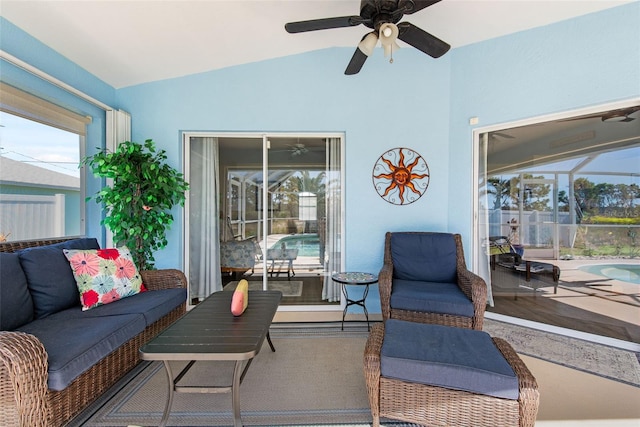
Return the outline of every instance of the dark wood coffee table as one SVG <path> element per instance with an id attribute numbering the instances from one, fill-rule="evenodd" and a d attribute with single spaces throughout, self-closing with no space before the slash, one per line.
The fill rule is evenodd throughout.
<path id="1" fill-rule="evenodd" d="M 281 291 L 249 291 L 249 304 L 242 316 L 234 317 L 231 313 L 230 309 L 233 292 L 216 292 L 195 307 L 140 349 L 140 356 L 143 360 L 163 362 L 167 372 L 169 392 L 160 426 L 166 426 L 172 405 L 174 392 L 211 393 L 231 392 L 235 427 L 242 427 L 239 400 L 239 387 L 253 359 L 259 352 L 266 338 L 272 350 L 276 351 L 269 337 L 269 329 L 282 297 Z M 196 361 L 235 361 L 232 385 L 223 387 L 201 386 L 180 386 L 179 382 Z M 170 365 L 170 361 L 190 361 L 175 378 Z"/>

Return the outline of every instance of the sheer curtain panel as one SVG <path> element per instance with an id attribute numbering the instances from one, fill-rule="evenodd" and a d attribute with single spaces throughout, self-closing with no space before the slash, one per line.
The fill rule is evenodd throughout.
<path id="1" fill-rule="evenodd" d="M 340 138 L 327 138 L 327 164 L 326 168 L 328 177 L 327 182 L 326 196 L 327 216 L 326 232 L 325 269 L 325 274 L 322 294 L 322 298 L 330 302 L 340 301 L 341 295 L 341 285 L 333 281 L 331 277 L 333 273 L 341 271 L 341 237 L 342 217 L 341 184 L 341 163 Z"/>
<path id="2" fill-rule="evenodd" d="M 217 138 L 209 137 L 190 137 L 189 142 L 190 164 L 189 227 L 189 273 L 190 299 L 202 300 L 214 292 L 222 290 L 219 254 L 220 242 L 220 235 L 219 206 L 217 198 L 219 191 L 218 173 L 219 167 Z"/>

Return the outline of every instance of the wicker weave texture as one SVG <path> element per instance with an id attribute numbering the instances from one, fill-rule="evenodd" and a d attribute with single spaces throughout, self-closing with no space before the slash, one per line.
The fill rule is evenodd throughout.
<path id="1" fill-rule="evenodd" d="M 525 427 L 534 426 L 539 404 L 539 395 L 535 378 L 506 341 L 494 338 L 494 342 L 518 377 L 520 390 L 519 400 L 504 399 L 455 390 L 381 377 L 380 372 L 380 352 L 384 336 L 384 324 L 375 324 L 372 329 L 364 351 L 364 373 L 373 419 L 373 427 L 379 427 L 380 417 L 384 417 L 424 425 L 437 426 L 484 427 L 504 426 Z"/>
<path id="2" fill-rule="evenodd" d="M 395 319 L 420 323 L 439 324 L 439 325 L 473 329 L 473 319 L 468 317 L 436 313 L 420 312 L 390 309 L 390 318 Z"/>
<path id="3" fill-rule="evenodd" d="M 393 264 L 391 248 L 391 232 L 387 232 L 385 236 L 385 243 L 383 265 L 378 275 L 379 293 L 383 319 L 392 318 L 422 323 L 432 323 L 444 325 L 482 330 L 487 298 L 487 289 L 485 281 L 480 277 L 467 269 L 461 237 L 459 234 L 452 234 L 456 245 L 456 257 L 457 285 L 472 303 L 474 307 L 474 315 L 470 318 L 436 313 L 414 312 L 393 309 L 390 302 L 392 290 L 393 276 Z M 416 234 L 429 234 L 429 232 L 412 232 Z"/>
<path id="4" fill-rule="evenodd" d="M 0 385 L 0 426 L 27 425 L 37 427 L 46 426 L 46 417 L 48 413 L 48 403 L 45 397 L 48 364 L 45 351 L 40 341 L 31 335 L 19 332 L 0 331 Z M 32 378 L 32 381 L 21 381 L 25 377 Z"/>
<path id="5" fill-rule="evenodd" d="M 113 385 L 124 375 L 139 363 L 139 348 L 158 334 L 186 312 L 185 302 L 124 344 L 74 380 L 68 387 L 60 391 L 55 391 L 47 389 L 47 356 L 43 346 L 34 336 L 15 332 L 0 332 L 0 412 L 0 426 L 17 426 L 26 427 L 39 426 L 56 427 L 64 425 Z M 187 288 L 187 279 L 181 271 L 172 269 L 141 272 L 145 286 L 150 290 L 174 288 Z M 37 240 L 0 243 L 0 252 L 13 252 L 27 248 L 59 243 L 72 238 L 56 238 Z"/>

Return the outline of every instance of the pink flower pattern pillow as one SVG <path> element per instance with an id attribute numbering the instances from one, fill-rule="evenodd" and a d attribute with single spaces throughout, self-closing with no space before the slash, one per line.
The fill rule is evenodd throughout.
<path id="1" fill-rule="evenodd" d="M 114 249 L 80 250 L 63 249 L 64 254 L 69 261 L 78 287 L 83 310 L 110 303 L 114 301 L 146 291 L 140 275 L 134 263 L 129 250 L 125 247 Z"/>

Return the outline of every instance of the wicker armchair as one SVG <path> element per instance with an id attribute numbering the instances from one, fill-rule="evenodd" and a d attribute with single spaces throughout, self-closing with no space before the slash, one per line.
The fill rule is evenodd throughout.
<path id="1" fill-rule="evenodd" d="M 65 425 L 140 362 L 138 352 L 140 347 L 158 334 L 186 312 L 186 302 L 152 324 L 79 376 L 62 391 L 47 389 L 47 354 L 43 346 L 35 336 L 21 332 L 9 331 L 0 331 L 0 426 L 41 427 L 55 427 Z M 155 290 L 173 288 L 187 288 L 187 280 L 182 271 L 172 269 L 140 271 L 147 290 Z M 58 243 L 69 239 L 54 239 L 8 242 L 0 243 L 0 252 L 14 252 L 21 249 Z"/>
<path id="2" fill-rule="evenodd" d="M 423 323 L 431 323 L 482 330 L 487 297 L 487 290 L 485 280 L 468 270 L 466 266 L 461 238 L 460 234 L 422 232 L 387 232 L 385 238 L 384 263 L 378 277 L 379 289 L 383 320 L 392 318 Z M 456 299 L 455 305 L 471 305 L 463 310 L 469 314 L 449 313 L 445 307 L 452 307 L 448 298 Z M 394 297 L 394 284 L 402 281 L 403 290 L 397 290 Z M 440 290 L 449 292 L 449 297 L 437 295 Z M 447 275 L 446 270 L 451 270 L 451 277 L 446 279 L 441 278 Z M 431 273 L 435 274 L 433 279 L 423 277 Z M 424 289 L 426 293 L 420 295 L 417 289 Z M 408 308 L 401 301 L 411 301 Z M 430 309 L 426 310 L 415 308 L 421 305 Z M 412 280 L 418 287 L 410 289 Z M 439 306 L 437 300 L 447 302 Z M 467 299 L 459 298 L 461 292 Z M 449 286 L 449 281 L 458 286 Z M 436 298 L 429 302 L 432 297 Z"/>
<path id="3" fill-rule="evenodd" d="M 493 342 L 517 376 L 519 389 L 519 396 L 517 400 L 513 400 L 414 382 L 410 382 L 382 376 L 380 368 L 381 352 L 385 331 L 384 324 L 378 323 L 372 327 L 364 352 L 364 373 L 373 420 L 372 427 L 379 427 L 381 417 L 430 426 L 487 427 L 534 427 L 539 405 L 539 393 L 536 379 L 510 345 L 502 339 L 492 338 Z"/>

